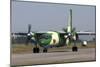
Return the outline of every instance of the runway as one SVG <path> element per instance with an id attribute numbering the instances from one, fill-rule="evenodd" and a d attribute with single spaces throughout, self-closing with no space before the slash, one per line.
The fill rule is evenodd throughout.
<path id="1" fill-rule="evenodd" d="M 13 66 L 18 65 L 30 65 L 45 64 L 60 63 L 66 63 L 73 62 L 88 61 L 95 61 L 96 60 L 95 53 L 95 48 L 85 48 L 83 49 L 79 49 L 78 52 L 72 52 L 70 48 L 69 50 L 62 52 L 56 52 L 42 53 L 34 53 L 20 54 L 12 54 L 11 57 L 11 65 L 15 65 Z"/>

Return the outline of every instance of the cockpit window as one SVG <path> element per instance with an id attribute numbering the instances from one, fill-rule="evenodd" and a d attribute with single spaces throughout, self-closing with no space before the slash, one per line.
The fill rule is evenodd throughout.
<path id="1" fill-rule="evenodd" d="M 52 37 L 51 36 L 50 34 L 45 34 L 41 35 L 40 39 L 41 38 L 42 39 L 43 38 L 47 39 Z"/>

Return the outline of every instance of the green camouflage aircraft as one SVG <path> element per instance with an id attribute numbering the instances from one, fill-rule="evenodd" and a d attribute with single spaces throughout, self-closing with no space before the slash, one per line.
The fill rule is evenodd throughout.
<path id="1" fill-rule="evenodd" d="M 79 38 L 78 35 L 95 35 L 95 33 L 93 32 L 76 32 L 75 28 L 72 27 L 72 9 L 70 9 L 69 20 L 68 19 L 68 24 L 67 28 L 65 28 L 62 30 L 66 33 L 62 33 L 55 31 L 50 31 L 46 32 L 38 33 L 31 32 L 31 25 L 28 26 L 28 33 L 17 33 L 17 35 L 23 35 L 27 36 L 27 38 L 26 43 L 27 43 L 31 40 L 35 47 L 33 49 L 33 53 L 39 53 L 40 51 L 40 50 L 39 46 L 43 47 L 43 52 L 47 52 L 48 50 L 48 48 L 53 47 L 58 47 L 65 46 L 66 44 L 66 46 L 71 44 L 73 41 L 74 44 L 72 46 L 72 51 L 77 52 L 78 50 L 76 43 L 76 42 L 78 39 Z"/>

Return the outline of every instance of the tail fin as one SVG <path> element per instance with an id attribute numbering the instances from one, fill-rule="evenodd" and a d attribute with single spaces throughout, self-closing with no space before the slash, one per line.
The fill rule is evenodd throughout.
<path id="1" fill-rule="evenodd" d="M 72 32 L 72 9 L 70 9 L 70 12 L 68 21 L 67 32 Z"/>

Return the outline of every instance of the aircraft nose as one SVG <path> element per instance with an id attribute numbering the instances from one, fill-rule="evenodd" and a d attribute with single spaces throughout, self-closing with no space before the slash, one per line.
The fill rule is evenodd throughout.
<path id="1" fill-rule="evenodd" d="M 41 39 L 40 41 L 40 45 L 44 46 L 49 45 L 50 41 L 49 39 Z"/>
<path id="2" fill-rule="evenodd" d="M 40 45 L 41 43 L 42 45 L 45 44 L 45 39 L 41 39 L 40 41 Z"/>
<path id="3" fill-rule="evenodd" d="M 40 44 L 44 44 L 45 43 L 44 40 L 39 41 L 42 43 Z"/>

